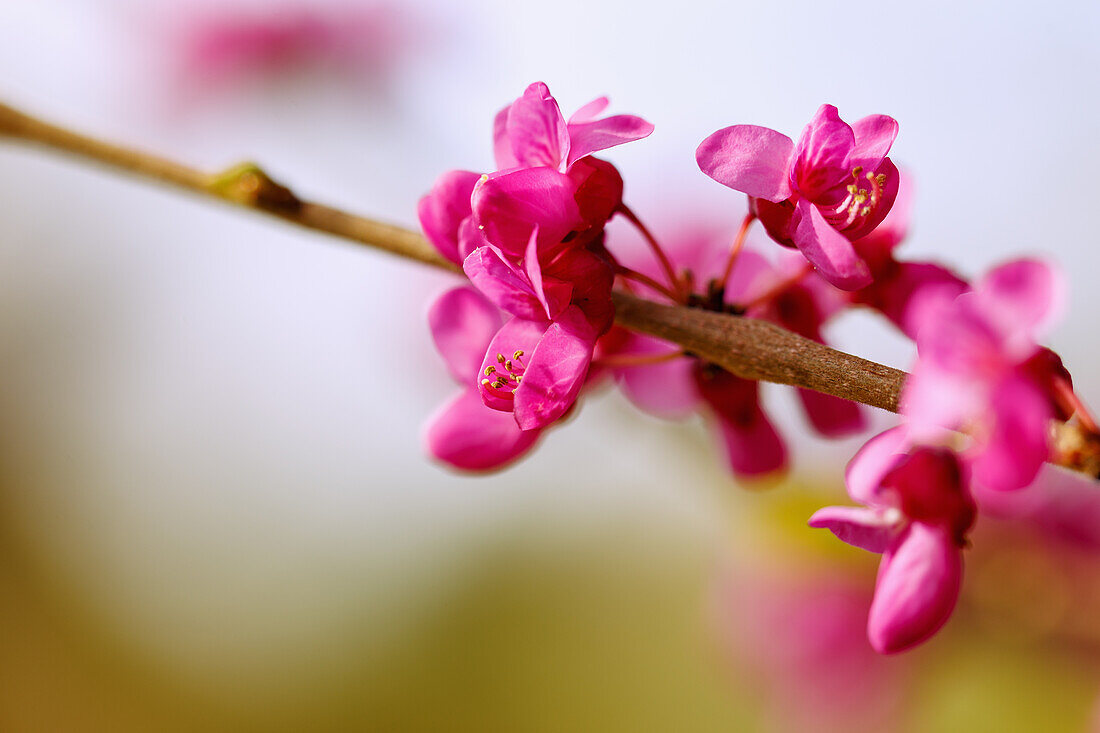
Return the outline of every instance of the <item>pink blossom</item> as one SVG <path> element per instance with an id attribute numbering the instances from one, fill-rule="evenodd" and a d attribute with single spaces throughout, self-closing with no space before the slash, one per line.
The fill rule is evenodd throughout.
<path id="1" fill-rule="evenodd" d="M 917 330 L 918 357 L 901 396 L 901 410 L 916 433 L 935 432 L 944 429 L 965 431 L 972 439 L 966 455 L 972 464 L 975 481 L 988 488 L 1000 490 L 1018 489 L 1030 483 L 1050 453 L 1049 426 L 1053 418 L 1066 416 L 1064 406 L 1059 401 L 1060 383 L 1069 386 L 1068 376 L 1055 354 L 1038 346 L 1035 339 L 1058 312 L 1064 295 L 1062 280 L 1052 268 L 1038 260 L 1017 260 L 992 270 L 968 292 L 953 297 L 935 289 L 917 295 L 925 298 Z"/>
<path id="2" fill-rule="evenodd" d="M 933 262 L 903 262 L 896 259 L 894 252 L 908 234 L 911 200 L 911 179 L 902 175 L 897 199 L 885 220 L 867 235 L 853 242 L 856 252 L 867 264 L 873 278 L 872 284 L 849 293 L 850 303 L 868 306 L 878 311 L 892 322 L 908 337 L 916 338 L 916 325 L 921 321 L 919 308 L 924 299 L 917 297 L 918 293 L 935 288 L 941 297 L 955 297 L 970 287 L 964 280 L 945 267 Z"/>
<path id="3" fill-rule="evenodd" d="M 812 515 L 809 526 L 829 529 L 844 542 L 883 555 L 868 621 L 868 639 L 879 653 L 892 653 L 905 650 L 930 638 L 947 621 L 957 601 L 962 577 L 962 549 L 976 516 L 976 507 L 970 493 L 967 467 L 951 449 L 913 446 L 905 428 L 895 428 L 871 439 L 850 462 L 846 478 L 849 495 L 865 507 L 827 507 Z"/>
<path id="4" fill-rule="evenodd" d="M 429 419 L 424 432 L 424 442 L 429 453 L 453 467 L 470 471 L 483 471 L 501 467 L 521 456 L 536 443 L 541 430 L 521 430 L 511 416 L 486 407 L 477 388 L 477 380 L 485 352 L 503 320 L 499 310 L 470 286 L 461 286 L 448 291 L 435 301 L 429 311 L 429 322 L 436 347 L 445 360 L 452 375 L 464 388 Z"/>
<path id="5" fill-rule="evenodd" d="M 747 665 L 752 678 L 759 681 L 781 730 L 813 731 L 896 730 L 909 667 L 906 660 L 883 657 L 870 648 L 861 626 L 871 599 L 871 590 L 849 573 L 817 564 L 809 571 L 799 572 L 752 558 L 752 568 L 729 573 L 720 587 L 720 631 L 728 639 L 736 665 Z"/>
<path id="6" fill-rule="evenodd" d="M 787 447 L 760 405 L 758 382 L 743 379 L 694 357 L 684 356 L 661 361 L 617 368 L 618 377 L 625 394 L 640 408 L 661 417 L 678 418 L 699 410 L 712 418 L 731 471 L 746 478 L 782 470 L 787 464 Z M 804 262 L 787 260 L 774 267 L 755 251 L 741 251 L 724 287 L 716 291 L 711 283 L 722 274 L 728 257 L 729 237 L 716 229 L 684 228 L 668 244 L 667 253 L 674 267 L 704 290 L 689 297 L 689 306 L 772 321 L 821 342 L 821 325 L 843 305 L 837 291 L 804 268 Z M 864 423 L 860 408 L 853 403 L 807 390 L 798 391 L 810 423 L 823 435 L 837 437 L 861 430 Z M 630 333 L 618 347 L 618 356 L 644 359 L 674 354 L 677 346 L 648 336 Z M 631 252 L 623 252 L 618 258 L 645 274 L 660 275 L 650 258 L 634 259 Z"/>
<path id="7" fill-rule="evenodd" d="M 596 117 L 610 104 L 605 96 L 583 105 L 567 122 L 545 83 L 536 82 L 529 85 L 522 96 L 498 113 L 494 121 L 494 150 L 497 167 L 501 170 L 520 167 L 549 167 L 564 173 L 576 162 L 596 152 L 646 137 L 652 133 L 653 125 L 634 115 L 617 115 L 600 118 Z"/>
<path id="8" fill-rule="evenodd" d="M 641 118 L 623 115 L 597 119 L 608 100 L 595 100 L 566 122 L 544 83 L 536 83 L 495 118 L 494 149 L 499 171 L 484 175 L 463 171 L 446 172 L 420 202 L 418 212 L 425 235 L 444 256 L 461 266 L 470 280 L 488 301 L 512 317 L 493 334 L 477 373 L 477 387 L 485 404 L 494 410 L 513 413 L 517 425 L 524 430 L 540 429 L 561 418 L 573 405 L 587 379 L 596 342 L 610 327 L 614 316 L 611 295 L 614 274 L 602 245 L 604 225 L 621 204 L 622 180 L 612 164 L 590 157 L 590 153 L 643 137 L 653 128 Z"/>
<path id="9" fill-rule="evenodd" d="M 588 103 L 566 121 L 544 82 L 530 84 L 523 95 L 498 113 L 494 121 L 494 154 L 498 171 L 481 182 L 475 194 L 474 210 L 489 242 L 518 256 L 508 243 L 517 244 L 521 250 L 534 223 L 539 225 L 544 241 L 550 244 L 571 236 L 574 245 L 594 239 L 602 232 L 603 226 L 621 204 L 623 183 L 614 165 L 591 157 L 592 153 L 651 135 L 654 126 L 633 114 L 597 118 L 609 103 L 606 97 Z"/>
<path id="10" fill-rule="evenodd" d="M 379 77 L 386 72 L 402 45 L 410 42 L 405 16 L 395 7 L 380 4 L 370 7 L 342 2 L 318 6 L 291 1 L 262 9 L 207 7 L 189 12 L 188 16 L 174 21 L 174 48 L 182 77 L 196 88 L 229 83 L 251 77 L 277 74 L 307 66 L 331 69 L 366 78 Z"/>
<path id="11" fill-rule="evenodd" d="M 499 411 L 512 412 L 519 427 L 528 430 L 545 427 L 563 416 L 574 404 L 586 379 L 597 339 L 610 328 L 614 313 L 610 295 L 614 277 L 611 267 L 595 253 L 574 247 L 543 256 L 538 228 L 533 231 L 521 266 L 513 263 L 503 252 L 490 244 L 479 248 L 466 258 L 463 268 L 473 284 L 492 303 L 513 317 L 494 334 L 479 369 L 478 387 L 485 405 Z"/>
<path id="12" fill-rule="evenodd" d="M 545 84 L 540 82 L 530 85 L 522 96 L 498 114 L 494 122 L 494 151 L 498 171 L 483 176 L 469 171 L 451 171 L 443 175 L 419 204 L 418 215 L 426 236 L 446 257 L 459 264 L 477 247 L 490 243 L 515 260 L 523 258 L 531 232 L 538 227 L 544 257 L 551 249 L 598 244 L 604 225 L 622 203 L 622 179 L 613 164 L 591 157 L 590 153 L 646 137 L 654 127 L 635 115 L 596 117 L 608 104 L 604 97 L 583 106 L 567 123 Z"/>
<path id="13" fill-rule="evenodd" d="M 773 239 L 783 245 L 797 247 L 830 283 L 848 291 L 869 285 L 872 273 L 851 242 L 870 233 L 887 215 L 897 194 L 899 174 L 887 155 L 899 130 L 896 121 L 885 115 L 873 115 L 861 119 L 851 126 L 841 120 L 833 105 L 822 105 L 796 144 L 782 133 L 754 125 L 735 125 L 715 132 L 699 146 L 696 156 L 700 168 L 717 182 L 749 195 L 751 207 Z"/>
<path id="14" fill-rule="evenodd" d="M 1036 481 L 1023 490 L 1007 492 L 988 489 L 978 484 L 973 487 L 974 495 L 983 516 L 1023 523 L 1032 531 L 1036 531 L 1049 545 L 1079 552 L 1093 558 L 1100 549 L 1100 493 L 1097 489 L 1095 480 L 1090 477 L 1046 464 L 1042 468 Z"/>
<path id="15" fill-rule="evenodd" d="M 471 171 L 453 170 L 445 173 L 437 179 L 430 192 L 421 198 L 418 205 L 418 218 L 425 236 L 440 253 L 456 264 L 461 264 L 465 257 L 484 242 L 473 215 L 471 198 L 475 185 L 482 175 Z"/>

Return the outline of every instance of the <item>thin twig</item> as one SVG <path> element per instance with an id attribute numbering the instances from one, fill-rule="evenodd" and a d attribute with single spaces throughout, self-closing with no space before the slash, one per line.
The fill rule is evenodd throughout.
<path id="1" fill-rule="evenodd" d="M 894 412 L 907 373 L 826 347 L 764 321 L 652 302 L 627 293 L 615 293 L 616 323 L 628 329 L 656 336 L 682 346 L 686 351 L 745 378 L 798 386 Z M 299 199 L 290 189 L 272 180 L 258 165 L 246 163 L 212 175 L 161 157 L 102 141 L 42 121 L 0 103 L 0 136 L 67 153 L 119 170 L 222 201 L 445 270 L 459 272 L 458 266 L 443 257 L 418 232 Z M 1080 428 L 1075 422 L 1056 425 L 1056 463 L 1095 476 L 1100 475 L 1100 438 Z"/>

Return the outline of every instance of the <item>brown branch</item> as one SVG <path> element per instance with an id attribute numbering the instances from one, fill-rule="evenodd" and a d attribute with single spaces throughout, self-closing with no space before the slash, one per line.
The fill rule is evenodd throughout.
<path id="1" fill-rule="evenodd" d="M 894 412 L 907 373 L 826 347 L 766 322 L 651 302 L 626 293 L 615 293 L 616 321 L 620 326 L 675 342 L 688 351 L 744 378 L 798 386 Z M 81 157 L 125 172 L 276 217 L 296 225 L 338 237 L 453 272 L 460 269 L 439 254 L 418 232 L 299 199 L 290 189 L 275 182 L 257 164 L 245 163 L 218 174 L 209 174 L 157 156 L 104 142 L 42 121 L 0 103 L 0 136 Z M 1100 439 L 1071 422 L 1056 426 L 1057 464 L 1100 477 Z"/>
<path id="2" fill-rule="evenodd" d="M 156 180 L 191 192 L 215 198 L 252 210 L 275 216 L 302 227 L 326 233 L 440 268 L 458 272 L 456 266 L 437 252 L 419 233 L 397 226 L 358 216 L 321 204 L 300 201 L 288 188 L 276 183 L 257 165 L 250 163 L 240 164 L 220 173 L 210 174 L 158 156 L 105 142 L 44 122 L 0 103 L 0 136 L 70 154 L 144 178 Z"/>
<path id="3" fill-rule="evenodd" d="M 626 328 L 656 336 L 683 346 L 686 350 L 743 378 L 803 387 L 897 413 L 899 396 L 905 372 L 841 352 L 795 334 L 769 322 L 676 306 L 664 305 L 625 294 L 615 293 L 616 321 Z"/>

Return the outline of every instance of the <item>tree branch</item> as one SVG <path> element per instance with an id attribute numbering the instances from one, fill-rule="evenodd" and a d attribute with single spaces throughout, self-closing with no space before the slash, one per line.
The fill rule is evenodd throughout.
<path id="1" fill-rule="evenodd" d="M 614 293 L 617 324 L 679 344 L 688 351 L 744 378 L 798 386 L 896 413 L 905 372 L 826 347 L 767 322 L 648 301 L 626 293 Z M 290 223 L 456 273 L 461 270 L 438 253 L 418 232 L 299 199 L 290 189 L 272 180 L 257 164 L 245 163 L 214 175 L 154 155 L 98 140 L 45 122 L 0 103 L 0 136 L 66 153 L 128 173 L 279 218 Z M 1100 476 L 1100 439 L 1070 422 L 1055 427 L 1056 463 L 1095 477 Z"/>

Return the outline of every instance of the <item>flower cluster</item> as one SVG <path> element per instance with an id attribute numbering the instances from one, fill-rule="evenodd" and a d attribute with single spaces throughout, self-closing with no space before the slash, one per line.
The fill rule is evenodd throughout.
<path id="1" fill-rule="evenodd" d="M 542 430 L 569 413 L 588 377 L 597 340 L 611 328 L 614 312 L 611 297 L 614 274 L 612 261 L 603 246 L 603 227 L 622 203 L 622 178 L 610 163 L 591 157 L 592 153 L 650 135 L 653 126 L 635 115 L 599 116 L 609 103 L 603 98 L 590 102 L 566 121 L 544 83 L 536 83 L 496 117 L 493 133 L 497 171 L 487 174 L 456 170 L 443 175 L 419 205 L 419 219 L 427 237 L 442 254 L 461 265 L 471 284 L 443 295 L 432 308 L 431 326 L 437 346 L 467 390 L 433 419 L 426 432 L 430 452 L 460 469 L 483 470 L 498 467 L 526 452 Z"/>
<path id="2" fill-rule="evenodd" d="M 1044 262 L 1022 259 L 1003 265 L 970 283 L 938 263 L 901 261 L 894 254 L 908 227 L 910 185 L 888 156 L 899 129 L 893 118 L 876 114 L 847 125 L 833 106 L 823 104 L 797 140 L 752 124 L 727 127 L 707 137 L 695 152 L 698 165 L 709 177 L 748 196 L 747 213 L 736 233 L 683 225 L 663 245 L 623 201 L 623 181 L 615 166 L 591 154 L 650 135 L 653 126 L 631 114 L 601 117 L 608 100 L 591 101 L 566 121 L 544 83 L 535 83 L 496 116 L 493 127 L 495 172 L 446 172 L 419 204 L 420 223 L 431 244 L 463 270 L 469 282 L 443 294 L 428 314 L 435 343 L 462 389 L 427 425 L 426 440 L 430 453 L 455 468 L 474 471 L 497 469 L 530 450 L 544 430 L 571 413 L 583 389 L 610 373 L 630 400 L 647 412 L 674 419 L 699 411 L 712 422 L 732 474 L 745 478 L 774 473 L 787 466 L 787 447 L 761 405 L 757 382 L 739 377 L 671 343 L 614 327 L 613 289 L 727 316 L 768 321 L 820 343 L 826 323 L 849 307 L 870 307 L 916 342 L 917 357 L 900 399 L 901 425 L 872 438 L 849 464 L 845 480 L 850 498 L 862 506 L 822 508 L 809 521 L 850 544 L 883 555 L 868 622 L 868 639 L 879 653 L 899 652 L 927 639 L 945 623 L 955 606 L 962 580 L 963 554 L 980 508 L 974 497 L 1027 488 L 1052 454 L 1051 423 L 1075 417 L 1088 431 L 1097 432 L 1058 357 L 1037 341 L 1060 310 L 1064 289 L 1058 274 Z M 827 438 L 851 435 L 866 427 L 859 405 L 800 388 L 799 397 L 812 428 Z M 787 252 L 771 261 L 747 244 L 755 221 Z M 634 226 L 625 233 L 605 231 L 615 215 Z"/>

